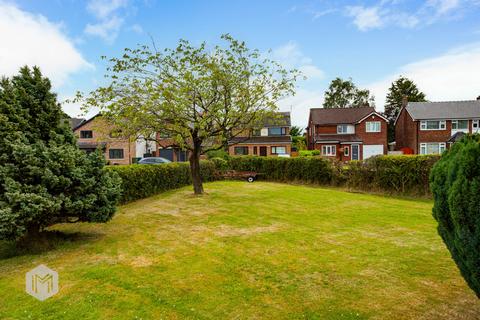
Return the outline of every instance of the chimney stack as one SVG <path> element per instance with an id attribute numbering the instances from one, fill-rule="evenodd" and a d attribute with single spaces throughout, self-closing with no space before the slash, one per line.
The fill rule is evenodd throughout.
<path id="1" fill-rule="evenodd" d="M 403 94 L 402 101 L 402 107 L 406 107 L 408 103 L 408 96 L 404 95 Z"/>

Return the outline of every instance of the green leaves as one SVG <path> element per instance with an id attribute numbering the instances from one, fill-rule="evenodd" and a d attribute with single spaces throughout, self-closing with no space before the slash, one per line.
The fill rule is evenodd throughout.
<path id="1" fill-rule="evenodd" d="M 357 107 L 374 106 L 374 97 L 370 95 L 369 89 L 362 90 L 356 87 L 351 78 L 347 80 L 344 80 L 338 77 L 332 81 L 328 89 L 325 93 L 325 98 L 323 106 L 325 108 L 342 108 Z"/>
<path id="2" fill-rule="evenodd" d="M 25 236 L 26 232 L 33 227 L 42 229 L 59 222 L 66 222 L 71 220 L 104 222 L 109 220 L 115 211 L 115 205 L 120 195 L 120 180 L 114 173 L 102 170 L 105 164 L 101 155 L 96 153 L 88 155 L 78 149 L 72 132 L 54 94 L 50 92 L 50 81 L 42 77 L 39 69 L 22 68 L 20 75 L 7 80 L 3 80 L 0 87 L 0 239 L 17 240 Z"/>
<path id="3" fill-rule="evenodd" d="M 433 209 L 433 216 L 438 222 L 438 231 L 469 286 L 480 298 L 480 135 L 469 135 L 453 145 L 442 157 L 440 161 L 435 165 L 430 176 L 431 186 L 435 201 Z"/>

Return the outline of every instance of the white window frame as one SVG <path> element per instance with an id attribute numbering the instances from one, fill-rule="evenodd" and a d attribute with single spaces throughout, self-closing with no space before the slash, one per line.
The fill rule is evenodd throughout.
<path id="1" fill-rule="evenodd" d="M 472 133 L 475 133 L 480 131 L 480 122 L 477 118 L 476 120 L 472 120 Z"/>
<path id="2" fill-rule="evenodd" d="M 420 130 L 423 131 L 433 131 L 446 130 L 446 121 L 444 120 L 424 120 L 420 121 Z M 438 128 L 436 129 L 428 129 L 427 126 L 427 122 L 438 122 L 439 124 Z"/>
<path id="3" fill-rule="evenodd" d="M 440 142 L 428 142 L 426 143 L 420 143 L 420 154 L 424 155 L 431 154 L 438 154 L 436 153 L 428 153 L 428 145 L 434 145 L 432 144 L 438 145 L 439 154 L 442 154 L 446 149 L 446 143 Z"/>
<path id="4" fill-rule="evenodd" d="M 344 156 L 349 156 L 349 147 L 348 146 L 344 146 Z"/>
<path id="5" fill-rule="evenodd" d="M 284 146 L 271 146 L 271 154 L 284 154 L 288 153 L 286 151 L 286 147 Z M 283 149 L 284 152 L 278 152 L 278 149 Z"/>
<path id="6" fill-rule="evenodd" d="M 336 145 L 323 145 L 322 148 L 322 155 L 325 156 L 336 156 Z"/>
<path id="7" fill-rule="evenodd" d="M 367 121 L 366 124 L 366 132 L 369 133 L 376 133 L 381 132 L 381 122 L 379 121 Z"/>
<path id="8" fill-rule="evenodd" d="M 338 124 L 337 127 L 337 134 L 354 134 L 355 132 L 355 126 L 350 124 Z M 350 128 L 350 132 L 349 130 Z"/>
<path id="9" fill-rule="evenodd" d="M 469 127 L 469 121 L 464 119 L 458 120 L 457 119 L 455 120 L 450 121 L 452 122 L 452 130 L 455 131 L 466 131 L 464 130 L 468 131 Z M 458 128 L 458 122 L 461 121 L 465 121 L 467 122 L 467 126 L 464 128 Z M 457 128 L 454 128 L 454 123 L 456 124 Z"/>

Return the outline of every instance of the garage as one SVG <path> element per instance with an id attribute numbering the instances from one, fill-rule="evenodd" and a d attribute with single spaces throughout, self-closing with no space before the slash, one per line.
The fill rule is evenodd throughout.
<path id="1" fill-rule="evenodd" d="M 384 146 L 382 145 L 364 145 L 363 148 L 363 159 L 366 159 L 373 156 L 378 155 L 383 155 L 384 153 Z"/>

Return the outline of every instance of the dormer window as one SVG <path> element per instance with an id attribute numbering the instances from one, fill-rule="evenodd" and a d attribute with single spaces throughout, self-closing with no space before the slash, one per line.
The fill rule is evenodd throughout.
<path id="1" fill-rule="evenodd" d="M 286 135 L 286 129 L 288 128 L 282 127 L 271 127 L 273 128 L 268 128 L 268 135 L 271 136 L 275 136 Z"/>

